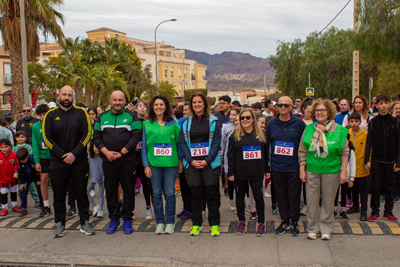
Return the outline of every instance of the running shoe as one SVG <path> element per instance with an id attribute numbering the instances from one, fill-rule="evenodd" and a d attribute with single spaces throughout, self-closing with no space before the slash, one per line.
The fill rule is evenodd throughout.
<path id="1" fill-rule="evenodd" d="M 256 234 L 256 236 L 260 237 L 265 235 L 265 224 L 263 223 L 259 223 Z"/>
<path id="2" fill-rule="evenodd" d="M 135 220 L 136 218 L 137 211 L 135 209 L 132 214 L 134 214 L 132 216 L 132 220 Z"/>
<path id="3" fill-rule="evenodd" d="M 287 231 L 291 229 L 291 225 L 287 224 L 283 221 L 282 221 L 278 228 L 275 231 L 275 233 L 281 235 L 279 234 L 283 234 Z"/>
<path id="4" fill-rule="evenodd" d="M 18 216 L 18 217 L 22 217 L 28 214 L 27 211 L 27 209 L 25 208 L 21 208 L 19 213 Z"/>
<path id="5" fill-rule="evenodd" d="M 164 224 L 157 224 L 155 234 L 160 235 L 160 234 L 164 234 Z"/>
<path id="6" fill-rule="evenodd" d="M 279 213 L 278 206 L 277 204 L 273 203 L 272 206 L 272 213 L 273 215 L 277 215 Z"/>
<path id="7" fill-rule="evenodd" d="M 391 213 L 386 213 L 388 214 L 384 214 L 384 218 L 387 219 L 391 221 L 395 221 L 395 222 L 399 220 Z"/>
<path id="8" fill-rule="evenodd" d="M 114 234 L 120 226 L 121 225 L 119 220 L 117 220 L 111 219 L 110 222 L 108 229 L 106 230 L 106 234 Z"/>
<path id="9" fill-rule="evenodd" d="M 135 188 L 135 194 L 136 196 L 140 195 L 140 188 Z"/>
<path id="10" fill-rule="evenodd" d="M 40 201 L 41 200 L 37 199 L 35 201 L 35 208 L 40 208 Z"/>
<path id="11" fill-rule="evenodd" d="M 308 233 L 307 236 L 308 239 L 315 240 L 317 238 L 317 234 L 313 233 Z"/>
<path id="12" fill-rule="evenodd" d="M 167 234 L 173 234 L 174 232 L 175 224 L 167 224 L 165 228 L 165 229 L 164 233 Z"/>
<path id="13" fill-rule="evenodd" d="M 346 202 L 346 207 L 352 207 L 353 205 L 353 203 L 351 199 L 348 199 Z"/>
<path id="14" fill-rule="evenodd" d="M 336 218 L 338 213 L 337 210 L 334 210 L 334 218 Z"/>
<path id="15" fill-rule="evenodd" d="M 229 200 L 230 208 L 231 211 L 236 211 L 235 201 L 232 199 L 233 200 Z"/>
<path id="16" fill-rule="evenodd" d="M 53 238 L 63 237 L 63 236 L 65 232 L 65 226 L 61 224 L 63 223 L 61 222 L 57 222 L 59 223 L 56 223 L 54 232 L 53 233 Z"/>
<path id="17" fill-rule="evenodd" d="M 360 211 L 359 207 L 357 207 L 353 205 L 353 207 L 352 207 L 345 212 L 348 214 L 353 214 L 360 213 Z"/>
<path id="18" fill-rule="evenodd" d="M 328 234 L 322 234 L 321 236 L 321 240 L 330 240 L 331 236 Z"/>
<path id="19" fill-rule="evenodd" d="M 225 197 L 229 197 L 229 189 L 228 188 L 224 188 L 224 193 Z"/>
<path id="20" fill-rule="evenodd" d="M 242 234 L 244 233 L 245 223 L 244 221 L 239 221 L 236 231 L 237 234 Z"/>
<path id="21" fill-rule="evenodd" d="M 306 216 L 307 214 L 307 207 L 305 204 L 300 212 L 301 217 L 302 216 Z"/>
<path id="22" fill-rule="evenodd" d="M 193 225 L 191 229 L 190 234 L 192 236 L 198 236 L 203 228 L 202 226 Z"/>
<path id="23" fill-rule="evenodd" d="M 91 189 L 89 193 L 92 198 L 95 197 L 95 190 L 92 189 L 92 191 Z"/>
<path id="24" fill-rule="evenodd" d="M 182 210 L 177 216 L 177 218 L 180 218 L 186 211 L 187 210 L 183 209 Z"/>
<path id="25" fill-rule="evenodd" d="M 291 225 L 291 232 L 292 236 L 299 236 L 300 234 L 298 223 L 299 222 L 292 222 Z"/>
<path id="26" fill-rule="evenodd" d="M 147 209 L 146 207 L 146 216 L 145 220 L 153 220 L 152 211 L 152 209 L 150 208 Z"/>
<path id="27" fill-rule="evenodd" d="M 3 208 L 0 214 L 0 216 L 6 216 L 8 212 L 8 210 L 4 208 Z"/>
<path id="28" fill-rule="evenodd" d="M 365 212 L 361 212 L 360 217 L 360 221 L 367 221 L 368 219 L 367 213 Z"/>
<path id="29" fill-rule="evenodd" d="M 348 216 L 347 216 L 345 211 L 341 211 L 340 214 L 341 219 L 344 221 L 349 221 L 349 220 Z"/>
<path id="30" fill-rule="evenodd" d="M 377 220 L 378 218 L 379 220 L 379 214 L 375 214 L 371 213 L 370 218 L 369 216 L 368 221 L 372 222 Z"/>
<path id="31" fill-rule="evenodd" d="M 95 234 L 95 230 L 94 230 L 89 222 L 89 221 L 86 220 L 84 225 L 83 223 L 81 226 L 80 232 L 82 232 L 86 234 L 87 235 L 93 235 Z"/>
<path id="32" fill-rule="evenodd" d="M 125 220 L 123 221 L 124 233 L 127 234 L 132 234 L 133 232 L 132 221 L 130 220 Z"/>
<path id="33" fill-rule="evenodd" d="M 92 216 L 95 217 L 98 215 L 99 207 L 99 205 L 96 205 L 93 209 L 93 211 Z"/>
<path id="34" fill-rule="evenodd" d="M 400 197 L 396 195 L 395 195 L 393 201 L 395 202 L 393 203 L 397 203 L 400 202 Z"/>
<path id="35" fill-rule="evenodd" d="M 253 211 L 251 212 L 250 213 L 250 220 L 256 220 L 257 218 L 257 212 Z"/>
<path id="36" fill-rule="evenodd" d="M 384 194 L 380 200 L 380 202 L 385 202 L 385 197 Z"/>
<path id="37" fill-rule="evenodd" d="M 21 210 L 17 205 L 13 207 L 12 206 L 12 211 L 15 212 L 20 212 Z"/>
<path id="38" fill-rule="evenodd" d="M 39 213 L 39 218 L 43 218 L 48 216 L 51 215 L 51 211 L 50 207 L 43 207 L 43 208 L 40 214 Z"/>
<path id="39" fill-rule="evenodd" d="M 269 198 L 272 196 L 267 192 L 265 192 L 264 196 L 265 198 Z"/>
<path id="40" fill-rule="evenodd" d="M 67 211 L 66 216 L 67 217 L 69 218 L 75 216 L 77 213 L 76 208 L 71 208 Z"/>
<path id="41" fill-rule="evenodd" d="M 99 210 L 97 216 L 97 218 L 103 218 L 104 216 L 104 212 Z"/>
<path id="42" fill-rule="evenodd" d="M 211 236 L 219 236 L 220 234 L 219 227 L 218 225 L 214 225 L 210 227 L 211 232 Z"/>
<path id="43" fill-rule="evenodd" d="M 186 211 L 185 212 L 182 216 L 180 216 L 181 221 L 182 220 L 186 220 L 191 219 L 192 215 L 190 212 Z"/>

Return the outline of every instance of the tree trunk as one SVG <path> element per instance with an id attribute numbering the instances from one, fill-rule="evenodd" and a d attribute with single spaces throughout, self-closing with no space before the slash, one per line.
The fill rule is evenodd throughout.
<path id="1" fill-rule="evenodd" d="M 13 114 L 15 114 L 21 112 L 23 107 L 24 99 L 23 79 L 22 56 L 22 52 L 17 50 L 12 49 L 11 48 L 9 52 L 11 65 L 12 83 L 12 110 Z"/>
<path id="2" fill-rule="evenodd" d="M 82 103 L 82 93 L 80 87 L 80 81 L 79 79 L 75 82 L 74 86 L 75 96 L 76 103 Z"/>
<path id="3" fill-rule="evenodd" d="M 90 96 L 91 97 L 90 91 L 90 87 L 89 86 L 85 86 L 85 101 L 86 105 L 90 106 L 91 104 Z"/>

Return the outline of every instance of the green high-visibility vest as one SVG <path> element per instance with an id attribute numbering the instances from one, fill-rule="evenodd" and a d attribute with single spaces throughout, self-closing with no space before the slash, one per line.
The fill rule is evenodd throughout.
<path id="1" fill-rule="evenodd" d="M 328 132 L 326 135 L 329 155 L 325 158 L 316 157 L 315 151 L 308 151 L 306 158 L 307 170 L 314 173 L 319 174 L 333 174 L 338 173 L 341 169 L 341 156 L 343 147 L 348 134 L 348 130 L 340 125 L 337 125 L 334 132 Z M 316 130 L 312 124 L 306 126 L 303 138 L 303 143 L 307 150 L 308 150 L 312 142 L 311 141 L 313 135 Z"/>
<path id="2" fill-rule="evenodd" d="M 176 122 L 170 126 L 161 126 L 155 121 L 152 122 L 149 120 L 143 122 L 143 127 L 145 128 L 146 136 L 146 142 L 148 154 L 148 160 L 151 166 L 156 167 L 178 167 L 178 159 L 177 146 L 179 139 L 179 135 L 180 127 Z M 170 144 L 172 152 L 171 155 L 166 155 L 163 153 L 154 153 L 157 152 L 157 148 L 155 149 L 155 145 L 159 147 L 162 146 L 168 148 Z"/>

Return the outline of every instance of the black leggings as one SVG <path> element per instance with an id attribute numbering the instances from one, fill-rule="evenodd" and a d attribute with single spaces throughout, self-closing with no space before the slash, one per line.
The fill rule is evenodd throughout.
<path id="1" fill-rule="evenodd" d="M 265 206 L 263 192 L 263 179 L 259 180 L 250 180 L 252 181 L 244 180 L 235 180 L 236 195 L 236 199 L 237 215 L 240 221 L 245 221 L 245 196 L 249 189 L 250 184 L 256 204 L 256 209 L 258 217 L 258 223 L 265 223 Z"/>
<path id="2" fill-rule="evenodd" d="M 303 197 L 304 205 L 307 206 L 306 195 L 306 183 L 303 183 L 302 181 L 303 193 Z"/>
<path id="3" fill-rule="evenodd" d="M 8 193 L 4 194 L 1 194 L 1 203 L 3 204 L 7 204 L 8 202 Z M 17 200 L 17 193 L 10 192 L 11 196 L 11 200 L 12 202 L 16 202 Z"/>
<path id="4" fill-rule="evenodd" d="M 345 183 L 340 185 L 337 191 L 337 192 L 335 200 L 334 206 L 338 206 L 338 202 L 339 190 L 341 190 L 341 207 L 344 208 L 346 207 L 347 197 L 348 188 L 348 184 L 347 182 Z"/>
<path id="5" fill-rule="evenodd" d="M 144 173 L 144 169 L 143 165 L 138 165 L 137 170 L 137 177 L 139 177 L 140 178 L 143 189 L 143 194 L 145 198 L 146 206 L 147 207 L 151 207 L 151 202 L 152 190 L 150 180 Z"/>

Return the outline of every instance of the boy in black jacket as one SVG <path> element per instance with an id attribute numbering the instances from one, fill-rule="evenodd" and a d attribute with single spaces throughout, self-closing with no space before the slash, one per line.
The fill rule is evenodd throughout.
<path id="1" fill-rule="evenodd" d="M 28 189 L 31 183 L 35 184 L 37 191 L 39 195 L 40 203 L 41 208 L 43 209 L 43 202 L 40 189 L 40 179 L 38 174 L 35 169 L 35 164 L 33 159 L 33 155 L 29 155 L 28 149 L 22 146 L 17 152 L 17 157 L 19 162 L 18 166 L 19 184 L 21 204 L 21 212 L 17 215 L 21 217 L 27 215 L 27 199 Z"/>
<path id="2" fill-rule="evenodd" d="M 372 183 L 371 207 L 372 211 L 371 215 L 367 220 L 374 221 L 379 218 L 380 198 L 380 192 L 383 182 L 385 186 L 385 197 L 384 218 L 393 221 L 399 221 L 392 213 L 393 208 L 394 186 L 394 182 L 396 174 L 400 169 L 400 132 L 398 119 L 389 114 L 389 101 L 387 95 L 381 94 L 376 97 L 377 106 L 379 110 L 379 114 L 368 123 L 368 134 L 364 160 L 365 168 L 370 171 Z M 371 163 L 368 162 L 370 157 L 372 151 Z"/>

